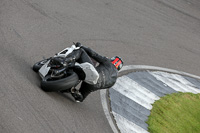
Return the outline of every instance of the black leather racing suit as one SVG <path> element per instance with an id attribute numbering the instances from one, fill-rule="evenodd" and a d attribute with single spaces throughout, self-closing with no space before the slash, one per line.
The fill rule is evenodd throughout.
<path id="1" fill-rule="evenodd" d="M 111 63 L 110 59 L 106 57 L 100 55 L 91 49 L 83 46 L 81 48 L 72 52 L 69 56 L 69 60 L 71 60 L 73 59 L 80 63 L 87 62 L 93 64 L 90 58 L 89 57 L 93 58 L 93 59 L 99 63 L 100 64 L 96 67 L 95 67 L 96 69 L 99 74 L 99 78 L 96 84 L 87 84 L 89 83 L 84 82 L 84 78 L 83 81 L 83 82 L 79 91 L 83 96 L 84 100 L 87 96 L 87 95 L 93 91 L 95 91 L 100 89 L 104 89 L 112 87 L 115 83 L 118 75 L 118 71 L 115 66 Z M 80 77 L 84 77 L 81 73 L 81 76 L 80 76 L 78 71 L 77 73 Z M 87 76 L 87 73 L 86 74 Z"/>

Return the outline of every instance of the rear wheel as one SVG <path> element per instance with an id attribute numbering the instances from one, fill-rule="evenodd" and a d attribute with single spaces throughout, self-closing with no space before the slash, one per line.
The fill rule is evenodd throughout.
<path id="1" fill-rule="evenodd" d="M 42 90 L 46 91 L 47 92 L 63 91 L 64 90 L 70 89 L 76 85 L 79 81 L 78 75 L 74 72 L 70 72 L 66 74 L 66 76 L 61 77 L 63 78 L 58 79 L 54 79 L 50 76 L 45 77 L 45 79 L 41 82 L 41 86 Z"/>
<path id="2" fill-rule="evenodd" d="M 38 72 L 41 67 L 49 60 L 47 59 L 40 61 L 34 64 L 33 66 L 33 70 L 36 72 Z"/>

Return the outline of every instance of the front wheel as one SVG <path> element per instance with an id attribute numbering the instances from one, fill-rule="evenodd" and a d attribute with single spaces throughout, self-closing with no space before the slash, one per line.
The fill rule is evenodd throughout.
<path id="1" fill-rule="evenodd" d="M 45 59 L 43 60 L 38 62 L 33 65 L 33 70 L 36 72 L 40 71 L 38 70 L 50 59 Z"/>
<path id="2" fill-rule="evenodd" d="M 45 77 L 45 81 L 44 79 L 41 83 L 41 86 L 42 90 L 46 91 L 47 92 L 52 92 L 61 91 L 69 89 L 73 87 L 79 82 L 79 78 L 77 74 L 74 72 L 70 72 L 72 73 L 68 73 L 67 76 L 60 79 L 53 79 L 50 77 Z"/>

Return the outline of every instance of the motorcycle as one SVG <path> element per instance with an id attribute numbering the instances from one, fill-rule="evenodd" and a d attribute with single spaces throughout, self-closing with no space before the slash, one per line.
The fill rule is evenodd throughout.
<path id="1" fill-rule="evenodd" d="M 66 61 L 65 63 L 65 58 L 71 53 L 75 50 L 80 48 L 73 45 L 72 46 L 64 49 L 58 53 L 54 55 L 54 56 L 47 59 L 42 60 L 38 62 L 33 65 L 33 69 L 34 71 L 39 73 L 39 74 L 42 79 L 41 84 L 41 88 L 45 91 L 50 92 L 57 91 L 61 91 L 70 92 L 72 88 L 76 87 L 81 81 L 80 81 L 78 76 L 72 69 L 75 64 L 75 62 L 73 61 L 67 63 Z"/>

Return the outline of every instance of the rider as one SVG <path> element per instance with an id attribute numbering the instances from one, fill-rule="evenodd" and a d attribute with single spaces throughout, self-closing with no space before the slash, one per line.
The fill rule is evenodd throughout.
<path id="1" fill-rule="evenodd" d="M 74 70 L 77 74 L 79 77 L 79 79 L 83 80 L 83 81 L 79 90 L 75 89 L 72 89 L 71 93 L 74 98 L 75 98 L 76 102 L 81 102 L 92 92 L 97 90 L 104 89 L 112 87 L 115 83 L 118 75 L 118 71 L 122 68 L 123 64 L 123 62 L 121 58 L 117 56 L 114 57 L 110 59 L 106 57 L 100 55 L 91 49 L 84 46 L 83 46 L 78 42 L 77 44 L 76 42 L 76 47 L 80 47 L 79 49 L 74 51 L 66 58 L 66 62 L 69 62 L 73 60 L 77 62 L 74 68 Z M 94 67 L 94 65 L 90 57 L 99 63 L 98 66 Z"/>

